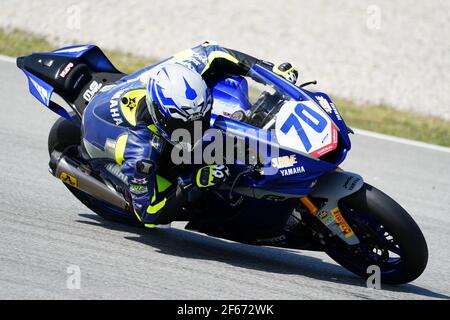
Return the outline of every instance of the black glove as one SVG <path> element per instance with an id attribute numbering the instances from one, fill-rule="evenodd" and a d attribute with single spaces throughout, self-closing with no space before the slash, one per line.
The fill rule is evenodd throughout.
<path id="1" fill-rule="evenodd" d="M 215 186 L 224 182 L 230 175 L 228 167 L 225 165 L 208 165 L 198 170 L 195 181 L 198 188 L 203 188 Z"/>
<path id="2" fill-rule="evenodd" d="M 291 63 L 285 62 L 280 64 L 276 64 L 273 68 L 273 72 L 281 76 L 293 84 L 297 83 L 298 76 L 299 74 L 297 68 L 293 67 Z"/>

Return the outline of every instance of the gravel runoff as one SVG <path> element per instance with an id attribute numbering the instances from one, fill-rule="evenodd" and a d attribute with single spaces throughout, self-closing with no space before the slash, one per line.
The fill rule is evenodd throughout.
<path id="1" fill-rule="evenodd" d="M 360 103 L 386 104 L 402 110 L 411 110 L 450 119 L 450 1 L 442 0 L 414 1 L 410 0 L 329 1 L 323 0 L 309 1 L 289 0 L 277 2 L 268 0 L 248 1 L 213 1 L 199 0 L 181 3 L 175 0 L 129 1 L 108 0 L 76 1 L 44 0 L 40 1 L 2 0 L 0 4 L 0 27 L 25 29 L 43 35 L 59 44 L 94 43 L 101 47 L 116 48 L 151 57 L 164 57 L 208 39 L 214 40 L 223 45 L 243 51 L 265 59 L 278 62 L 290 61 L 298 65 L 302 73 L 302 80 L 318 79 L 319 83 L 318 89 Z"/>

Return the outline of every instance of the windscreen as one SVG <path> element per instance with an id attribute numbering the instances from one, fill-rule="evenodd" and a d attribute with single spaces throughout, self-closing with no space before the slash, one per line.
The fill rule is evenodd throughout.
<path id="1" fill-rule="evenodd" d="M 241 78 L 233 78 L 227 79 L 215 86 L 214 91 L 215 95 L 214 104 L 214 113 L 223 115 L 259 128 L 268 130 L 273 128 L 275 123 L 275 117 L 283 103 L 292 99 L 280 90 L 277 86 L 259 74 L 256 70 L 250 69 L 247 75 Z"/>

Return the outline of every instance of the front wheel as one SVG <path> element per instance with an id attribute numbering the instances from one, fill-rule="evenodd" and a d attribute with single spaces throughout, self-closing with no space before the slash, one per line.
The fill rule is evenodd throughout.
<path id="1" fill-rule="evenodd" d="M 360 190 L 353 194 L 340 200 L 339 209 L 361 242 L 357 245 L 349 246 L 338 239 L 327 247 L 326 253 L 334 260 L 347 269 L 364 278 L 368 278 L 367 269 L 371 264 L 379 267 L 381 272 L 381 281 L 385 283 L 396 284 L 406 283 L 414 280 L 422 274 L 427 264 L 428 258 L 428 248 L 424 237 L 418 226 L 408 213 L 397 203 L 384 193 L 369 184 L 365 184 Z"/>

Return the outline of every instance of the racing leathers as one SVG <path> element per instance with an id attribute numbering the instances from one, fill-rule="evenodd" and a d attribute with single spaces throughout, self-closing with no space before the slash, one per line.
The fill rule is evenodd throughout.
<path id="1" fill-rule="evenodd" d="M 149 227 L 170 222 L 176 219 L 177 212 L 189 201 L 199 195 L 201 187 L 209 187 L 220 182 L 228 173 L 227 168 L 223 166 L 207 166 L 200 169 L 188 182 L 180 180 L 174 184 L 157 174 L 162 153 L 167 143 L 159 134 L 151 119 L 145 98 L 147 85 L 150 79 L 165 63 L 179 63 L 199 73 L 209 87 L 220 77 L 245 75 L 255 63 L 271 68 L 284 77 L 287 73 L 292 78 L 291 66 L 282 65 L 278 67 L 243 53 L 222 47 L 213 43 L 206 42 L 193 48 L 181 52 L 155 65 L 143 69 L 120 80 L 113 85 L 104 86 L 88 105 L 83 116 L 83 146 L 90 158 L 111 158 L 120 166 L 121 176 L 127 187 L 126 194 L 130 195 L 135 215 L 142 223 Z M 218 170 L 225 173 L 214 176 Z"/>

